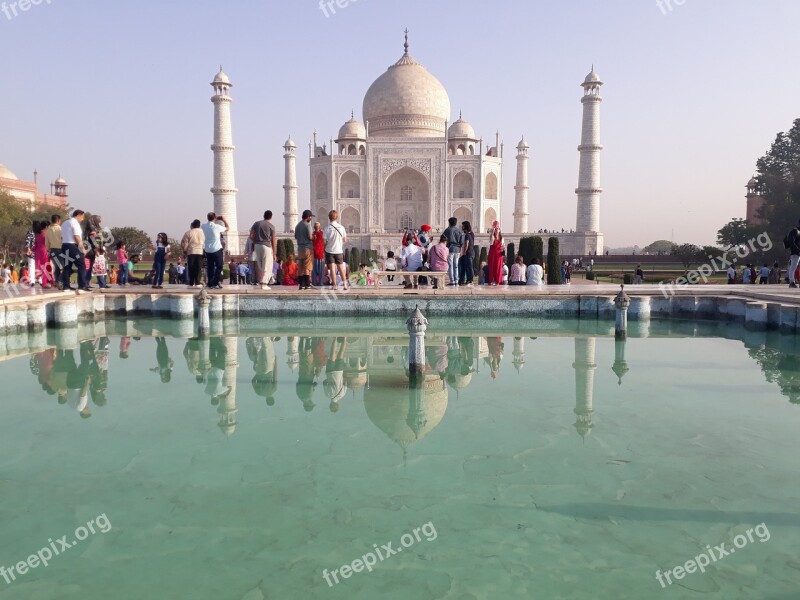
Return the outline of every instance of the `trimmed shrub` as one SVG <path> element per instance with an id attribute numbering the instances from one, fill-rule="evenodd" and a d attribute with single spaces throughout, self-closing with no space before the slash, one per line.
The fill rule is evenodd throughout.
<path id="1" fill-rule="evenodd" d="M 483 263 L 488 263 L 488 247 L 482 247 L 480 253 L 479 261 L 478 266 L 480 269 L 480 264 Z M 477 268 L 475 272 L 478 272 Z"/>
<path id="2" fill-rule="evenodd" d="M 553 285 L 558 285 L 562 283 L 561 272 L 561 264 L 559 248 L 559 239 L 556 237 L 549 237 L 548 242 L 547 267 L 547 283 Z"/>
<path id="3" fill-rule="evenodd" d="M 506 251 L 506 264 L 510 269 L 514 262 L 516 258 L 515 249 L 515 245 L 513 242 L 508 244 Z"/>
<path id="4" fill-rule="evenodd" d="M 277 260 L 282 262 L 286 259 L 287 255 L 286 248 L 286 244 L 284 243 L 288 240 L 282 239 L 277 240 Z"/>
<path id="5" fill-rule="evenodd" d="M 532 253 L 531 262 L 537 258 L 544 264 L 544 249 L 542 237 L 537 236 L 532 237 Z"/>
<path id="6" fill-rule="evenodd" d="M 524 261 L 526 265 L 533 264 L 534 257 L 533 238 L 532 236 L 525 236 L 527 237 L 522 237 L 520 241 L 518 254 L 523 256 Z"/>
<path id="7" fill-rule="evenodd" d="M 586 272 L 585 279 L 587 280 L 591 280 L 591 281 L 595 280 L 595 273 L 591 271 L 587 271 L 589 272 Z"/>
<path id="8" fill-rule="evenodd" d="M 634 277 L 632 273 L 625 273 L 623 277 L 623 283 L 627 285 L 629 284 L 633 284 L 633 281 Z"/>

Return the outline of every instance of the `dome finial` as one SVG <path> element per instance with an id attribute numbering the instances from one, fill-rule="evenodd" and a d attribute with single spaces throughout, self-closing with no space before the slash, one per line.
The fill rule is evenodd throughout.
<path id="1" fill-rule="evenodd" d="M 354 109 L 351 109 L 351 119 L 354 119 Z"/>
<path id="2" fill-rule="evenodd" d="M 407 55 L 409 51 L 408 34 L 408 28 L 406 28 L 404 34 L 405 32 L 404 52 Z"/>
<path id="3" fill-rule="evenodd" d="M 462 112 L 460 109 L 459 114 L 459 120 L 463 119 L 462 118 Z"/>

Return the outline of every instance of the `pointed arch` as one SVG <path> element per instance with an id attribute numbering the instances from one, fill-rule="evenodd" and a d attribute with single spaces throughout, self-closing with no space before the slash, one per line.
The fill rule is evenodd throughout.
<path id="1" fill-rule="evenodd" d="M 321 172 L 317 175 L 315 180 L 316 196 L 317 199 L 328 199 L 328 182 L 326 173 Z"/>
<path id="2" fill-rule="evenodd" d="M 486 176 L 485 183 L 485 198 L 494 200 L 498 199 L 498 179 L 496 173 L 491 172 Z"/>

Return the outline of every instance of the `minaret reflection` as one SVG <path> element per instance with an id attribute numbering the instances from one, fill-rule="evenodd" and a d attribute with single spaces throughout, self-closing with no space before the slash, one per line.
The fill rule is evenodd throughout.
<path id="1" fill-rule="evenodd" d="M 622 380 L 625 375 L 630 370 L 625 359 L 626 339 L 615 339 L 615 361 L 612 370 L 618 377 L 618 385 L 622 385 Z"/>
<path id="2" fill-rule="evenodd" d="M 512 363 L 516 369 L 518 373 L 520 372 L 525 363 L 525 351 L 524 347 L 525 341 L 523 337 L 514 337 L 513 348 L 513 354 L 512 352 L 513 359 Z"/>
<path id="3" fill-rule="evenodd" d="M 590 433 L 593 426 L 592 419 L 593 387 L 594 373 L 597 367 L 595 360 L 595 353 L 596 337 L 576 337 L 574 341 L 575 362 L 573 364 L 575 375 L 575 407 L 574 411 L 577 416 L 574 426 L 583 439 Z"/>
<path id="4" fill-rule="evenodd" d="M 237 425 L 236 417 L 238 410 L 236 404 L 236 397 L 237 387 L 236 380 L 239 363 L 238 362 L 238 337 L 234 336 L 222 338 L 225 349 L 223 380 L 223 387 L 228 390 L 220 400 L 217 411 L 220 416 L 218 425 L 225 435 L 229 436 L 233 434 Z"/>

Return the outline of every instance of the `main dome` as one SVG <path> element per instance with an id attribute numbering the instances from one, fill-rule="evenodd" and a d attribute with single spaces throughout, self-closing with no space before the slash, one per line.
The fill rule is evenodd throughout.
<path id="1" fill-rule="evenodd" d="M 379 137 L 445 137 L 446 133 L 445 126 L 450 117 L 450 101 L 444 86 L 431 74 L 411 57 L 408 51 L 408 42 L 406 41 L 404 55 L 372 84 L 366 93 L 363 103 L 363 116 L 368 125 L 369 135 Z"/>

